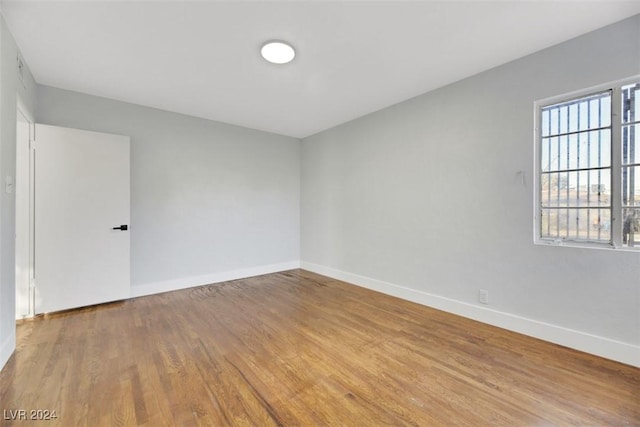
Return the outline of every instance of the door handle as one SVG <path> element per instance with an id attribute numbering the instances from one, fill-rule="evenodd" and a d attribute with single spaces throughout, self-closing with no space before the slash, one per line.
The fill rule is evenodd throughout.
<path id="1" fill-rule="evenodd" d="M 122 225 L 118 227 L 114 227 L 111 229 L 115 230 L 119 230 L 126 231 L 128 230 L 128 225 Z"/>

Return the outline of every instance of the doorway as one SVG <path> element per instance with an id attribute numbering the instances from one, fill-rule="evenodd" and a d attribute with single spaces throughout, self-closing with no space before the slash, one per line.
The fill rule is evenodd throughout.
<path id="1" fill-rule="evenodd" d="M 34 230 L 33 199 L 34 195 L 34 153 L 32 145 L 34 129 L 33 120 L 25 108 L 21 107 L 19 102 L 17 109 L 16 138 L 16 163 L 15 194 L 15 225 L 16 229 L 15 242 L 15 281 L 16 319 L 22 319 L 34 315 Z"/>
<path id="2" fill-rule="evenodd" d="M 130 242 L 129 238 L 130 168 L 130 137 L 35 124 L 25 109 L 18 107 L 16 141 L 16 179 L 7 178 L 6 191 L 15 193 L 16 240 L 15 245 L 15 298 L 16 320 L 32 317 L 37 314 L 68 309 L 128 298 L 130 294 Z"/>

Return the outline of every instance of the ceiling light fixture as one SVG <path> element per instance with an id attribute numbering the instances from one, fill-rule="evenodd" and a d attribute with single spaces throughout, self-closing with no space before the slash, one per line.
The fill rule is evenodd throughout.
<path id="1" fill-rule="evenodd" d="M 261 49 L 261 54 L 263 58 L 269 62 L 276 64 L 285 64 L 292 61 L 295 56 L 295 51 L 291 45 L 285 42 L 281 41 L 271 41 L 264 44 Z"/>

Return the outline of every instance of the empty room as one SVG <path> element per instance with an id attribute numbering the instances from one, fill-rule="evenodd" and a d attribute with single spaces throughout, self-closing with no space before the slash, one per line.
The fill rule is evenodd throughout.
<path id="1" fill-rule="evenodd" d="M 640 0 L 301 1 L 1 0 L 0 16 L 0 425 L 121 426 L 538 426 L 543 425 L 640 426 Z"/>

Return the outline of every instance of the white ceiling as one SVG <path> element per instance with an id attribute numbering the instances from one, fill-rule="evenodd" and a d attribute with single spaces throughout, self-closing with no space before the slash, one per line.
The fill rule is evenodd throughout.
<path id="1" fill-rule="evenodd" d="M 628 17 L 640 12 L 640 1 L 480 1 L 199 1 L 62 1 L 2 1 L 2 14 L 37 82 L 43 84 L 300 138 L 304 137 Z M 272 39 L 288 40 L 297 50 L 295 61 L 286 65 L 269 64 L 258 55 L 262 43 Z"/>

